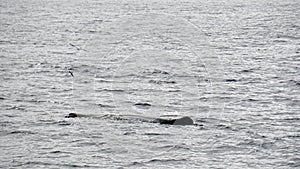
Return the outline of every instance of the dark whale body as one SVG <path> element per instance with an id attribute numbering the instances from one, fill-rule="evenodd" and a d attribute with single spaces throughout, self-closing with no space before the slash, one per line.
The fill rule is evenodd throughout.
<path id="1" fill-rule="evenodd" d="M 194 121 L 189 117 L 184 117 L 173 119 L 154 118 L 148 117 L 139 116 L 131 115 L 113 115 L 112 114 L 108 115 L 96 116 L 99 118 L 106 118 L 118 120 L 124 120 L 135 119 L 141 121 L 155 123 L 171 125 L 194 125 Z M 64 118 L 68 118 L 85 117 L 93 117 L 95 116 L 91 116 L 74 113 L 70 113 Z"/>

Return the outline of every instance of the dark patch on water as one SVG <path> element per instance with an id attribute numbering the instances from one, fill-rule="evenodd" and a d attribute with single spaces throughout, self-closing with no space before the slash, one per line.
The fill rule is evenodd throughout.
<path id="1" fill-rule="evenodd" d="M 253 102 L 258 102 L 260 100 L 256 99 L 250 98 L 248 99 L 244 100 L 246 101 Z"/>
<path id="2" fill-rule="evenodd" d="M 103 89 L 103 91 L 111 92 L 115 93 L 116 92 L 125 92 L 125 90 L 119 89 Z"/>
<path id="3" fill-rule="evenodd" d="M 296 86 L 300 86 L 300 82 L 295 80 L 291 80 L 291 82 L 295 84 Z"/>
<path id="4" fill-rule="evenodd" d="M 184 145 L 168 145 L 160 147 L 162 149 L 168 149 L 169 151 L 172 150 L 184 149 L 185 150 L 191 150 L 191 148 L 190 148 L 183 144 Z"/>
<path id="5" fill-rule="evenodd" d="M 237 82 L 239 80 L 233 79 L 226 79 L 225 82 Z"/>
<path id="6" fill-rule="evenodd" d="M 170 164 L 172 164 L 169 166 L 175 165 L 173 164 L 178 163 L 182 162 L 182 163 L 187 161 L 188 160 L 183 158 L 181 159 L 162 159 L 154 158 L 148 161 L 133 162 L 132 164 L 128 165 L 128 167 L 131 166 L 139 167 L 143 168 L 143 167 L 148 165 L 146 164 L 158 163 L 162 163 L 163 165 Z"/>
<path id="7" fill-rule="evenodd" d="M 62 151 L 56 150 L 54 151 L 48 152 L 51 153 L 55 154 L 60 153 L 64 153 Z"/>
<path id="8" fill-rule="evenodd" d="M 164 133 L 156 133 L 150 132 L 152 133 L 146 133 L 143 135 L 154 136 L 159 136 L 170 135 L 172 134 Z"/>
<path id="9" fill-rule="evenodd" d="M 300 117 L 293 117 L 289 118 L 285 118 L 282 120 L 291 121 L 300 121 Z"/>
<path id="10" fill-rule="evenodd" d="M 254 71 L 251 69 L 244 69 L 246 70 L 242 70 L 241 73 L 250 73 Z"/>
<path id="11" fill-rule="evenodd" d="M 37 134 L 37 133 L 31 131 L 25 130 L 16 130 L 18 131 L 13 131 L 8 134 L 22 134 L 26 135 Z"/>
<path id="12" fill-rule="evenodd" d="M 137 106 L 148 107 L 152 105 L 149 103 L 136 103 L 133 105 Z"/>
<path id="13" fill-rule="evenodd" d="M 184 162 L 188 160 L 183 158 L 184 159 L 159 159 L 155 158 L 153 159 L 152 159 L 149 161 L 145 163 L 157 163 L 155 162 L 162 163 L 167 163 L 180 162 Z"/>
<path id="14" fill-rule="evenodd" d="M 299 133 L 298 135 L 289 135 L 285 137 L 292 138 L 300 138 L 300 137 Z"/>

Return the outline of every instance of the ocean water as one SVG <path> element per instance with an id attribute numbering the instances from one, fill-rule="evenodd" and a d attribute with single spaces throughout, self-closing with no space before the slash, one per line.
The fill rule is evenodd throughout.
<path id="1" fill-rule="evenodd" d="M 0 168 L 175 168 L 300 168 L 300 19 L 300 2 L 296 0 L 247 1 L 237 0 L 219 1 L 215 0 L 195 1 L 168 0 L 164 1 L 112 0 L 77 0 L 71 1 L 59 0 L 0 0 L 0 75 L 1 81 L 0 86 Z M 145 116 L 154 118 L 190 116 L 194 119 L 198 126 L 176 126 L 142 122 L 137 119 L 119 120 L 94 117 L 108 114 Z M 91 117 L 68 119 L 63 117 L 71 112 L 77 112 Z"/>

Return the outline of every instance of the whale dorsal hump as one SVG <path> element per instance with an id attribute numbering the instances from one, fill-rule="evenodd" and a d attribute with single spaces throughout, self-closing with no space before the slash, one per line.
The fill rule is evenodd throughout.
<path id="1" fill-rule="evenodd" d="M 176 119 L 174 123 L 172 124 L 175 125 L 193 125 L 194 123 L 194 121 L 189 117 L 181 117 L 183 118 Z"/>

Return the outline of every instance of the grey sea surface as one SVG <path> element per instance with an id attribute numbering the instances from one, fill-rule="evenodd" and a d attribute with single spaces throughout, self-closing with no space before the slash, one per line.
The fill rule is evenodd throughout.
<path id="1" fill-rule="evenodd" d="M 0 168 L 249 168 L 300 168 L 300 1 L 296 0 L 220 0 L 191 1 L 171 0 L 151 1 L 129 0 L 42 0 L 0 0 L 0 128 Z M 135 116 L 162 118 L 189 116 L 194 119 L 197 126 L 183 126 L 163 125 L 139 121 Z M 119 120 L 92 117 L 105 114 L 132 115 L 133 119 Z M 76 112 L 90 116 L 79 118 L 64 118 L 69 112 Z"/>

